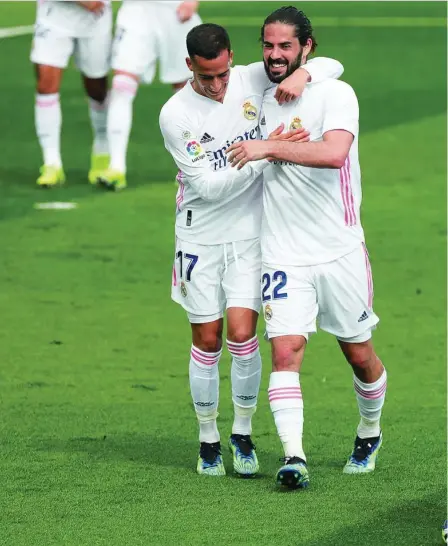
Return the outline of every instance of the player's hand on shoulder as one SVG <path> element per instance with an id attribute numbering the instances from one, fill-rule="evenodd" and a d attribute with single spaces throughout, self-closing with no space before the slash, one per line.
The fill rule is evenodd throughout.
<path id="1" fill-rule="evenodd" d="M 104 1 L 98 0 L 78 0 L 78 2 L 77 3 L 87 10 L 100 16 L 103 12 L 105 7 Z"/>
<path id="2" fill-rule="evenodd" d="M 310 80 L 310 75 L 305 69 L 299 68 L 292 74 L 286 78 L 283 82 L 278 85 L 275 95 L 276 99 L 280 105 L 295 100 L 301 96 L 307 84 Z"/>
<path id="3" fill-rule="evenodd" d="M 183 1 L 177 8 L 177 16 L 180 22 L 183 23 L 189 21 L 192 17 L 198 10 L 199 2 L 197 1 Z"/>

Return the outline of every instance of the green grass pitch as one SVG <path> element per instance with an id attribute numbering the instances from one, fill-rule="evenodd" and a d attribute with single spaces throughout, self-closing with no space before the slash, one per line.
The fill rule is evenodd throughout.
<path id="1" fill-rule="evenodd" d="M 264 359 L 263 389 L 253 428 L 263 472 L 257 480 L 241 481 L 231 476 L 227 451 L 225 457 L 229 475 L 224 479 L 204 479 L 196 475 L 197 433 L 188 384 L 189 326 L 182 310 L 170 301 L 171 262 L 173 254 L 174 166 L 161 141 L 157 114 L 171 90 L 158 83 L 138 91 L 129 156 L 129 191 L 116 195 L 92 189 L 86 181 L 91 136 L 78 72 L 68 69 L 63 80 L 63 155 L 68 182 L 65 187 L 46 194 L 34 186 L 41 160 L 33 125 L 34 77 L 28 59 L 31 36 L 0 40 L 1 77 L 0 82 L 0 294 L 1 316 L 0 339 L 0 544 L 10 546 L 236 545 L 327 546 L 429 546 L 439 544 L 441 524 L 446 517 L 446 112 L 446 20 L 444 3 L 426 2 L 305 2 L 300 5 L 315 22 L 320 54 L 337 58 L 346 66 L 343 78 L 354 86 L 362 108 L 360 149 L 364 192 L 363 219 L 375 277 L 375 307 L 382 320 L 375 336 L 376 347 L 389 372 L 389 387 L 383 420 L 384 442 L 375 474 L 361 477 L 342 476 L 341 469 L 351 448 L 358 418 L 349 369 L 332 338 L 322 332 L 311 340 L 302 374 L 305 409 L 305 443 L 313 485 L 307 492 L 278 493 L 273 482 L 281 451 L 265 393 L 270 369 L 268 344 L 261 346 Z M 278 2 L 206 2 L 202 8 L 203 19 L 227 24 L 239 64 L 259 60 L 258 26 Z M 220 427 L 224 442 L 231 430 L 230 359 L 227 353 L 222 357 Z M 33 23 L 34 2 L 1 2 L 1 27 Z M 38 201 L 77 201 L 73 211 L 39 211 L 32 207 Z"/>

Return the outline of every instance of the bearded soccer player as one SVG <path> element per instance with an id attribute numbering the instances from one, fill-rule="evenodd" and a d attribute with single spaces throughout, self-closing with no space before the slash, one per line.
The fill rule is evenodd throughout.
<path id="1" fill-rule="evenodd" d="M 322 329 L 335 336 L 343 353 L 353 370 L 354 388 L 360 415 L 353 451 L 344 468 L 344 472 L 350 475 L 374 471 L 376 458 L 382 442 L 380 419 L 386 391 L 386 371 L 372 344 L 372 332 L 379 320 L 373 310 L 373 285 L 371 269 L 360 218 L 361 184 L 358 154 L 358 102 L 353 89 L 343 81 L 327 80 L 308 85 L 301 98 L 279 108 L 271 92 L 264 100 L 264 109 L 267 130 L 283 122 L 286 127 L 305 127 L 311 134 L 309 143 L 244 142 L 233 145 L 228 151 L 233 165 L 244 166 L 246 162 L 269 157 L 274 161 L 264 172 L 264 207 L 261 236 L 262 254 L 262 295 L 267 334 L 271 342 L 273 366 L 269 387 L 270 405 L 285 454 L 285 464 L 278 470 L 277 483 L 291 488 L 306 487 L 310 481 L 302 443 L 303 405 L 299 374 L 309 335 L 316 331 L 316 318 Z M 288 66 L 303 63 L 316 46 L 311 24 L 305 14 L 293 7 L 284 7 L 272 13 L 266 20 L 262 30 L 263 53 L 266 72 L 272 82 L 279 83 L 288 75 Z"/>
<path id="2" fill-rule="evenodd" d="M 108 118 L 108 136 L 110 144 L 110 163 L 97 179 L 102 185 L 113 190 L 121 190 L 127 187 L 126 171 L 127 169 L 126 158 L 132 123 L 133 103 L 141 80 L 150 84 L 155 74 L 157 62 L 160 61 L 160 78 L 163 83 L 171 84 L 174 92 L 183 87 L 190 73 L 185 63 L 187 52 L 185 42 L 187 34 L 193 27 L 201 23 L 197 10 L 199 1 L 158 1 L 124 0 L 118 14 L 112 56 L 112 67 L 114 72 Z"/>
<path id="3" fill-rule="evenodd" d="M 38 0 L 37 16 L 30 60 L 36 65 L 37 85 L 35 108 L 35 122 L 37 135 L 42 151 L 44 163 L 37 181 L 39 187 L 52 187 L 65 181 L 60 145 L 62 118 L 59 94 L 63 71 L 67 66 L 70 58 L 74 53 L 77 65 L 81 72 L 86 93 L 89 98 L 89 110 L 94 139 L 93 144 L 90 170 L 87 177 L 91 183 L 95 183 L 98 175 L 109 163 L 109 154 L 107 138 L 107 104 L 109 59 L 112 39 L 112 13 L 109 0 L 91 1 Z"/>
<path id="4" fill-rule="evenodd" d="M 194 78 L 166 103 L 161 112 L 160 125 L 166 147 L 179 168 L 176 219 L 176 244 L 172 291 L 172 298 L 186 310 L 192 331 L 192 343 L 189 368 L 190 387 L 199 427 L 200 450 L 197 468 L 198 473 L 219 476 L 225 474 L 217 425 L 219 386 L 218 364 L 222 353 L 223 316 L 227 317 L 227 346 L 232 356 L 231 378 L 234 419 L 229 445 L 232 453 L 234 470 L 240 475 L 255 475 L 259 467 L 252 436 L 252 417 L 256 409 L 261 373 L 261 361 L 256 331 L 257 320 L 260 307 L 260 279 L 261 257 L 259 241 L 262 203 L 262 172 L 269 164 L 267 160 L 248 165 L 238 172 L 228 168 L 225 152 L 232 142 L 259 139 L 259 118 L 264 92 L 271 84 L 265 73 L 263 63 L 231 68 L 233 55 L 227 31 L 218 25 L 206 24 L 194 28 L 187 36 L 188 64 Z M 296 72 L 274 91 L 280 101 L 299 95 L 310 77 L 315 80 L 318 73 L 338 76 L 342 72 L 340 63 L 327 59 L 319 59 Z M 300 129 L 285 133 L 282 138 L 298 141 L 307 138 L 307 133 Z M 272 132 L 270 138 L 278 138 L 279 129 Z"/>

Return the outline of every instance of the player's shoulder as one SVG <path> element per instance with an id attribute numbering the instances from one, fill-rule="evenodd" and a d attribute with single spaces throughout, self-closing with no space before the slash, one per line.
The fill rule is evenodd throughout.
<path id="1" fill-rule="evenodd" d="M 309 84 L 309 89 L 314 90 L 320 93 L 327 95 L 337 94 L 338 95 L 352 95 L 357 96 L 352 86 L 346 82 L 338 79 L 329 78 L 323 81 Z"/>
<path id="2" fill-rule="evenodd" d="M 187 89 L 183 88 L 169 99 L 163 106 L 160 112 L 160 116 L 159 117 L 161 126 L 174 122 L 177 124 L 183 121 L 189 121 L 189 112 L 191 107 L 191 103 Z"/>

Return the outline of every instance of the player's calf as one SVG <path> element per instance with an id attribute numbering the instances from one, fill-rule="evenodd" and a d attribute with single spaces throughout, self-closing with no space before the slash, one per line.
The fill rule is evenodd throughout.
<path id="1" fill-rule="evenodd" d="M 380 424 L 380 420 L 384 404 L 387 386 L 387 374 L 380 360 L 375 353 L 371 341 L 357 343 L 339 342 L 344 353 L 354 372 L 353 380 L 355 393 L 359 409 L 360 417 L 353 451 L 344 468 L 343 473 L 355 474 L 371 472 L 375 469 L 377 456 L 382 443 L 382 436 Z"/>

